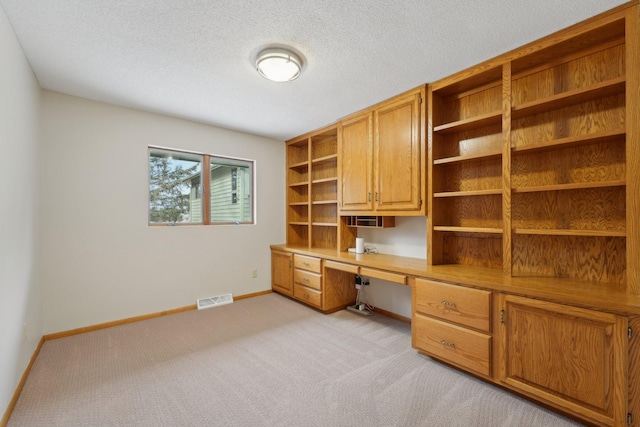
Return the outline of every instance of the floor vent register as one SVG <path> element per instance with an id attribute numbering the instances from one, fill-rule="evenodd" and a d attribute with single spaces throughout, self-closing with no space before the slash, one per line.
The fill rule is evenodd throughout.
<path id="1" fill-rule="evenodd" d="M 197 309 L 199 310 L 219 306 L 228 304 L 233 303 L 233 299 L 232 294 L 224 294 L 216 296 L 205 298 L 197 299 Z"/>

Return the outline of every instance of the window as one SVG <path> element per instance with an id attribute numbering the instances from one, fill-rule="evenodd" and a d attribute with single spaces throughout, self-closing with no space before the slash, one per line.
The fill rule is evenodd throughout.
<path id="1" fill-rule="evenodd" d="M 205 154 L 179 151 L 149 146 L 149 225 L 224 224 L 254 224 L 253 177 L 254 161 L 238 159 Z"/>

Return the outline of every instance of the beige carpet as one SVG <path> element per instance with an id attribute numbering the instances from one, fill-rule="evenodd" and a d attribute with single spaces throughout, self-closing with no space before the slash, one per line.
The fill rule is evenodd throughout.
<path id="1" fill-rule="evenodd" d="M 365 317 L 345 311 L 326 316 L 275 293 L 200 311 L 191 311 L 56 340 L 45 342 L 9 421 L 9 426 L 566 426 L 577 424 L 531 403 L 420 355 L 411 347 L 410 325 L 379 315 Z"/>

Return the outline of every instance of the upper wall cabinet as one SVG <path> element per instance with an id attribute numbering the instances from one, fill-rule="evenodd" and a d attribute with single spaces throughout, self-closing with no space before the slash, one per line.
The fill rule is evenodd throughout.
<path id="1" fill-rule="evenodd" d="M 373 115 L 370 111 L 342 122 L 340 126 L 340 136 L 339 160 L 341 194 L 340 205 L 340 212 L 349 211 L 373 211 L 374 207 L 372 194 L 373 178 L 373 119 Z"/>
<path id="2" fill-rule="evenodd" d="M 424 136 L 425 124 L 425 87 L 420 87 L 373 107 L 366 111 L 341 121 L 339 128 L 338 148 L 340 195 L 339 211 L 341 215 L 351 215 L 355 213 L 374 213 L 378 215 L 411 216 L 426 215 L 425 199 L 426 181 L 425 167 L 425 140 Z"/>

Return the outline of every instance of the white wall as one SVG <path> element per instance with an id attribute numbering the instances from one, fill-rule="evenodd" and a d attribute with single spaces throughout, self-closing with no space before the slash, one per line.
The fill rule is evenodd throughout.
<path id="1" fill-rule="evenodd" d="M 426 264 L 426 217 L 395 217 L 396 226 L 392 228 L 380 229 L 358 228 L 358 237 L 363 237 L 365 241 L 365 246 L 375 246 L 379 253 L 389 254 L 424 259 Z M 365 291 L 365 301 L 374 306 L 399 315 L 409 318 L 411 317 L 411 291 L 410 287 L 397 284 L 377 279 L 371 279 L 370 284 Z"/>
<path id="2" fill-rule="evenodd" d="M 39 114 L 40 90 L 36 79 L 25 57 L 2 8 L 0 10 L 0 324 L 0 418 L 4 414 L 20 379 L 42 335 L 42 295 L 39 266 L 38 187 L 39 135 Z M 26 324 L 26 339 L 23 335 L 23 324 Z"/>
<path id="3" fill-rule="evenodd" d="M 284 142 L 82 99 L 43 90 L 42 133 L 42 209 L 43 239 L 44 333 L 53 333 L 194 304 L 197 298 L 227 293 L 242 295 L 270 289 L 270 259 L 269 244 L 285 242 L 284 214 L 285 149 Z M 256 160 L 257 225 L 148 227 L 148 144 Z M 253 279 L 251 272 L 258 269 L 258 277 Z"/>

